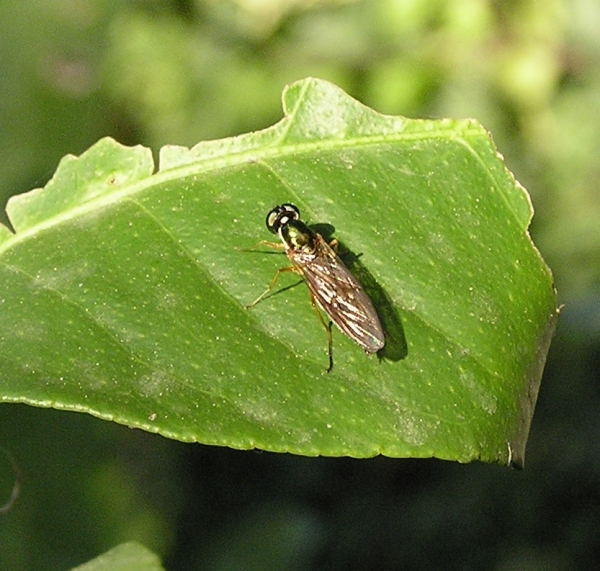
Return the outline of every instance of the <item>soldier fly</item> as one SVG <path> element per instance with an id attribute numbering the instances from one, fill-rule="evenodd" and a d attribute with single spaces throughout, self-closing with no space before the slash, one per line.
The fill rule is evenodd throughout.
<path id="1" fill-rule="evenodd" d="M 292 265 L 278 270 L 268 288 L 252 303 L 245 308 L 249 308 L 259 303 L 274 287 L 280 274 L 287 272 L 294 272 L 302 276 L 310 291 L 311 299 L 321 322 L 327 331 L 329 362 L 327 373 L 333 368 L 331 322 L 335 323 L 339 330 L 364 349 L 367 354 L 375 353 L 383 348 L 385 343 L 384 334 L 379 318 L 371 300 L 358 281 L 347 268 L 336 253 L 337 240 L 328 244 L 320 234 L 312 230 L 300 220 L 300 212 L 296 206 L 286 203 L 272 209 L 267 215 L 266 224 L 269 231 L 279 236 L 281 244 L 263 241 L 260 245 L 284 250 Z M 322 309 L 331 320 L 328 325 L 318 309 Z"/>

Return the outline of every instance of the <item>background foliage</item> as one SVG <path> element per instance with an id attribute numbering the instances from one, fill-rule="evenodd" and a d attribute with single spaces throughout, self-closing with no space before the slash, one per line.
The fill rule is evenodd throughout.
<path id="1" fill-rule="evenodd" d="M 81 415 L 9 405 L 0 407 L 0 445 L 12 451 L 24 474 L 22 498 L 11 512 L 0 515 L 0 568 L 66 570 L 126 540 L 136 540 L 162 555 L 167 569 L 275 569 L 428 568 L 436 564 L 446 569 L 594 569 L 600 523 L 600 462 L 596 443 L 600 441 L 598 374 L 600 363 L 600 194 L 597 189 L 600 91 L 600 5 L 592 0 L 514 0 L 506 3 L 481 0 L 213 0 L 48 2 L 44 0 L 2 0 L 0 8 L 0 197 L 44 185 L 64 153 L 79 154 L 103 135 L 111 135 L 124 143 L 192 145 L 201 139 L 222 137 L 264 127 L 281 117 L 280 94 L 284 84 L 309 75 L 331 80 L 377 111 L 418 117 L 475 117 L 491 130 L 511 169 L 532 194 L 536 212 L 532 233 L 555 277 L 564 312 L 551 352 L 530 439 L 526 471 L 520 474 L 492 466 L 447 464 L 438 461 L 309 459 L 179 444 Z M 9 462 L 0 457 L 0 495 L 8 497 L 12 483 Z"/>

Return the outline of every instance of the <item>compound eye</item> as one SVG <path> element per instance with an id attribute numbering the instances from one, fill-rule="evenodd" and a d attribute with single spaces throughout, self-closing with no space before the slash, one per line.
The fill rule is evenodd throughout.
<path id="1" fill-rule="evenodd" d="M 300 215 L 298 208 L 292 204 L 286 203 L 272 209 L 267 215 L 266 222 L 267 229 L 274 234 L 278 233 L 279 228 L 287 224 L 292 220 L 298 220 Z"/>
<path id="2" fill-rule="evenodd" d="M 300 212 L 298 208 L 294 205 L 290 203 L 286 203 L 280 206 L 281 209 L 287 211 L 285 212 L 289 215 L 290 219 L 299 219 L 300 217 Z"/>
<path id="3" fill-rule="evenodd" d="M 274 208 L 276 209 L 271 210 L 268 214 L 266 219 L 266 223 L 267 229 L 273 233 L 277 234 L 277 229 L 275 228 L 279 215 L 279 207 Z"/>

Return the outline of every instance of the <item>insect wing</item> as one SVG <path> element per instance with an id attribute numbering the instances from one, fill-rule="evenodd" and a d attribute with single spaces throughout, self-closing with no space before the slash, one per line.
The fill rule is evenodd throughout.
<path id="1" fill-rule="evenodd" d="M 322 308 L 341 331 L 362 347 L 368 353 L 373 353 L 383 348 L 385 342 L 382 328 L 378 316 L 370 299 L 360 284 L 321 236 L 317 234 L 315 253 L 311 260 L 301 259 L 292 252 L 288 253 L 292 262 L 300 268 L 310 290 L 318 304 Z"/>

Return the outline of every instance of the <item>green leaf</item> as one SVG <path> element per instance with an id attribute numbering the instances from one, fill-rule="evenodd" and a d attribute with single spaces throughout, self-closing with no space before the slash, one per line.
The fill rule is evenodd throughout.
<path id="1" fill-rule="evenodd" d="M 547 350 L 558 312 L 550 273 L 527 234 L 532 211 L 529 198 L 505 168 L 485 130 L 474 121 L 424 121 L 378 115 L 327 82 L 307 78 L 284 91 L 285 119 L 267 130 L 220 141 L 203 142 L 193 148 L 168 147 L 161 150 L 159 172 L 152 174 L 151 154 L 143 148 L 126 148 L 106 138 L 78 158 L 66 157 L 46 187 L 12 199 L 7 210 L 17 234 L 0 233 L 0 393 L 2 400 L 81 411 L 185 441 L 313 455 L 428 457 L 521 464 Z M 311 306 L 307 289 L 289 274 L 281 277 L 275 293 L 250 310 L 243 309 L 267 287 L 278 268 L 289 265 L 285 256 L 243 251 L 269 237 L 263 222 L 268 209 L 285 202 L 296 203 L 307 223 L 334 230 L 353 269 L 373 298 L 386 330 L 386 347 L 380 356 L 366 356 L 357 345 L 334 329 L 334 370 L 327 375 L 326 335 Z"/>
<path id="2" fill-rule="evenodd" d="M 72 568 L 72 571 L 163 571 L 163 567 L 158 557 L 143 546 L 134 542 L 127 542 L 116 547 L 96 558 L 82 565 Z"/>

